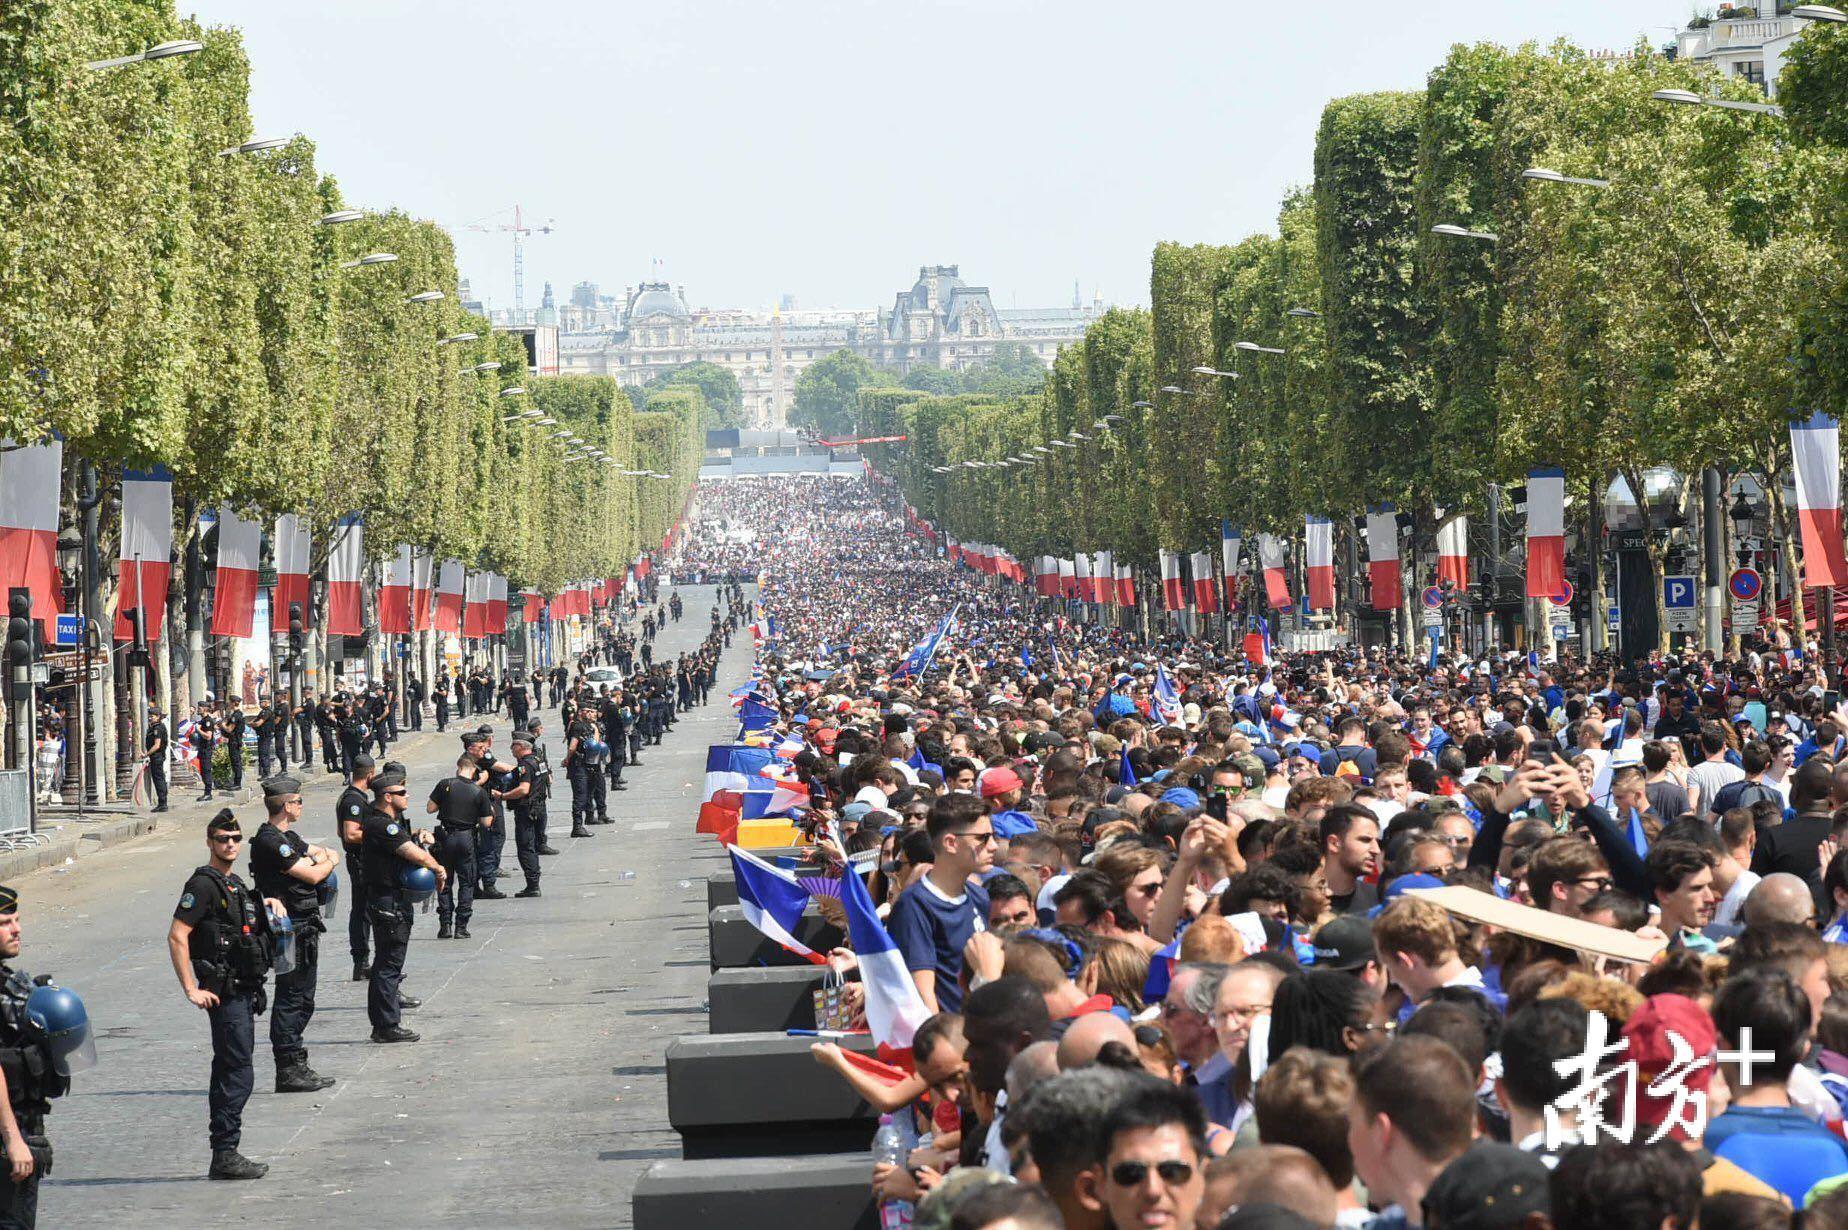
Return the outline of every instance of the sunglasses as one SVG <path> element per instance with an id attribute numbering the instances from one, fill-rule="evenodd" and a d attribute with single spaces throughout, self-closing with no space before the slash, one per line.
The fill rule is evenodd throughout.
<path id="1" fill-rule="evenodd" d="M 991 830 L 986 832 L 964 831 L 952 835 L 969 840 L 978 845 L 985 845 L 996 841 L 998 835 Z"/>
<path id="2" fill-rule="evenodd" d="M 402 796 L 408 796 L 408 789 L 398 788 L 400 789 L 387 789 L 384 793 L 387 797 Z"/>
<path id="3" fill-rule="evenodd" d="M 1121 1161 L 1112 1166 L 1109 1173 L 1112 1182 L 1119 1187 L 1130 1188 L 1141 1186 L 1146 1180 L 1151 1168 L 1168 1186 L 1182 1186 L 1189 1182 L 1193 1176 L 1195 1169 L 1190 1163 L 1171 1159 L 1158 1162 L 1152 1167 L 1148 1163 L 1137 1161 Z"/>
<path id="4" fill-rule="evenodd" d="M 239 832 L 219 832 L 211 835 L 210 840 L 214 842 L 241 842 L 243 835 Z"/>

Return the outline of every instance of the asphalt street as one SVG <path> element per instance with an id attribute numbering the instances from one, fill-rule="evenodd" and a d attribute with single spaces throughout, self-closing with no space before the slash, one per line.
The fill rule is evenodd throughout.
<path id="1" fill-rule="evenodd" d="M 703 784 L 705 747 L 737 730 L 726 692 L 749 676 L 750 635 L 740 631 L 723 660 L 711 704 L 684 716 L 610 799 L 611 824 L 589 839 L 569 840 L 569 788 L 559 773 L 547 836 L 562 854 L 544 860 L 543 898 L 477 902 L 470 941 L 436 941 L 436 914 L 419 915 L 406 969 L 406 991 L 425 1000 L 405 1021 L 423 1041 L 383 1046 L 369 1042 L 363 983 L 350 983 L 344 924 L 324 935 L 317 1011 L 307 1037 L 312 1065 L 339 1083 L 321 1095 L 275 1095 L 265 1016 L 257 1024 L 256 1091 L 245 1113 L 242 1152 L 273 1167 L 266 1179 L 243 1183 L 208 1182 L 206 1090 L 210 1058 L 206 1016 L 183 999 L 168 959 L 164 934 L 187 873 L 204 859 L 203 824 L 218 804 L 185 804 L 171 828 L 21 881 L 24 970 L 51 975 L 81 993 L 98 1033 L 99 1062 L 54 1109 L 49 1125 L 57 1162 L 41 1193 L 41 1226 L 203 1226 L 243 1217 L 276 1227 L 486 1225 L 627 1227 L 633 1182 L 653 1160 L 680 1155 L 666 1118 L 663 1051 L 675 1035 L 706 1032 L 705 874 L 724 865 L 719 846 L 691 832 Z M 460 744 L 426 727 L 391 746 L 410 771 L 415 817 L 430 786 L 451 769 Z M 712 589 L 685 586 L 686 615 L 657 638 L 657 658 L 694 647 L 708 631 Z M 304 830 L 312 841 L 333 846 L 336 778 L 317 772 L 305 787 Z M 546 741 L 555 767 L 564 754 L 556 712 L 547 710 Z M 247 834 L 263 823 L 260 802 L 237 808 Z M 504 752 L 509 719 L 490 718 Z M 502 862 L 519 884 L 511 838 Z"/>

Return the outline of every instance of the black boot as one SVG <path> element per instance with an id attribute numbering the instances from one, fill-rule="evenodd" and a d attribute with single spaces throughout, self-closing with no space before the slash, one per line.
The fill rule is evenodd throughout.
<path id="1" fill-rule="evenodd" d="M 371 1041 L 378 1043 L 390 1043 L 415 1042 L 419 1040 L 419 1034 L 398 1026 L 394 1026 L 387 1029 L 374 1029 L 371 1034 Z"/>
<path id="2" fill-rule="evenodd" d="M 267 1174 L 269 1167 L 244 1157 L 235 1149 L 214 1151 L 209 1176 L 213 1180 L 239 1180 L 258 1179 Z"/>
<path id="3" fill-rule="evenodd" d="M 504 898 L 508 895 L 495 888 L 491 884 L 478 888 L 475 894 L 475 898 L 492 900 Z"/>
<path id="4" fill-rule="evenodd" d="M 316 1092 L 332 1086 L 335 1082 L 333 1078 L 321 1076 L 308 1067 L 304 1057 L 292 1059 L 288 1064 L 278 1063 L 275 1092 L 280 1093 L 305 1093 Z"/>
<path id="5" fill-rule="evenodd" d="M 450 939 L 452 935 L 451 922 L 446 918 L 439 921 L 439 928 L 436 938 L 441 939 Z"/>
<path id="6" fill-rule="evenodd" d="M 581 821 L 571 829 L 569 836 L 573 838 L 588 838 L 596 835 L 590 833 Z"/>
<path id="7" fill-rule="evenodd" d="M 471 938 L 469 930 L 466 923 L 459 922 L 455 925 L 454 932 L 454 937 L 458 939 L 466 939 Z"/>
<path id="8" fill-rule="evenodd" d="M 541 895 L 539 887 L 536 884 L 522 889 L 513 895 L 517 898 L 536 898 Z"/>
<path id="9" fill-rule="evenodd" d="M 369 962 L 361 961 L 355 961 L 351 981 L 360 982 L 369 980 L 371 972 L 371 966 Z"/>
<path id="10" fill-rule="evenodd" d="M 559 852 L 557 849 L 549 846 L 549 844 L 542 844 L 537 849 L 536 853 L 545 856 L 556 856 Z"/>

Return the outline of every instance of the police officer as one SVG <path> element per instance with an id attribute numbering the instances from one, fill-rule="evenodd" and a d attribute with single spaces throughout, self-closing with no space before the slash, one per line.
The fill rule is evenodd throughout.
<path id="1" fill-rule="evenodd" d="M 320 886 L 340 862 L 340 853 L 310 843 L 294 829 L 302 814 L 301 782 L 293 777 L 274 777 L 262 783 L 268 820 L 257 831 L 250 844 L 249 867 L 256 889 L 264 897 L 281 901 L 293 926 L 295 957 L 293 968 L 277 975 L 269 1035 L 276 1067 L 276 1093 L 317 1092 L 336 1083 L 310 1069 L 302 1036 L 314 1013 L 318 966 L 319 934 L 326 929 L 320 915 Z"/>
<path id="2" fill-rule="evenodd" d="M 432 687 L 433 702 L 438 733 L 445 731 L 449 718 L 449 708 L 451 684 L 447 670 L 439 666 Z"/>
<path id="3" fill-rule="evenodd" d="M 199 763 L 198 772 L 204 791 L 196 801 L 211 801 L 214 796 L 214 778 L 213 751 L 215 744 L 216 721 L 209 703 L 202 703 L 195 711 L 189 738 L 197 754 Z"/>
<path id="4" fill-rule="evenodd" d="M 45 1116 L 50 1112 L 50 1101 L 68 1092 L 71 1072 L 94 1065 L 94 1046 L 85 1017 L 79 1034 L 63 1031 L 55 1035 L 28 1010 L 49 994 L 74 1002 L 81 1017 L 81 1003 L 68 993 L 11 966 L 21 952 L 22 939 L 16 890 L 0 885 L 0 1078 L 0 1136 L 4 1137 L 6 1171 L 0 1185 L 0 1229 L 35 1227 L 39 1179 L 52 1168 L 52 1149 L 45 1132 Z"/>
<path id="5" fill-rule="evenodd" d="M 363 822 L 363 855 L 365 894 L 376 947 L 368 995 L 368 1014 L 372 1027 L 371 1040 L 377 1043 L 415 1042 L 420 1035 L 401 1026 L 401 984 L 413 919 L 412 902 L 403 886 L 400 873 L 406 866 L 425 867 L 434 873 L 438 890 L 447 881 L 447 871 L 424 847 L 405 818 L 409 793 L 403 771 L 393 768 L 379 773 L 371 782 L 375 799 Z"/>
<path id="6" fill-rule="evenodd" d="M 574 838 L 595 836 L 586 829 L 586 820 L 595 814 L 590 777 L 590 745 L 596 742 L 597 732 L 594 724 L 580 707 L 576 712 L 568 731 L 565 764 L 572 795 L 572 828 L 570 836 Z"/>
<path id="7" fill-rule="evenodd" d="M 477 829 L 494 826 L 494 805 L 481 783 L 487 772 L 478 760 L 466 754 L 457 761 L 455 775 L 438 782 L 427 800 L 426 811 L 438 817 L 435 846 L 436 856 L 450 874 L 438 893 L 439 939 L 470 938 L 469 927 L 477 879 L 476 858 Z"/>
<path id="8" fill-rule="evenodd" d="M 543 815 L 542 804 L 536 804 L 534 794 L 539 765 L 532 753 L 532 735 L 521 730 L 512 736 L 512 749 L 516 758 L 516 767 L 507 786 L 492 793 L 512 807 L 516 847 L 520 867 L 526 882 L 524 888 L 513 895 L 518 898 L 535 898 L 540 896 L 540 854 L 542 842 L 539 817 Z"/>
<path id="9" fill-rule="evenodd" d="M 250 716 L 249 725 L 257 740 L 257 768 L 260 781 L 268 780 L 272 775 L 271 765 L 275 748 L 274 728 L 270 706 L 258 702 Z"/>
<path id="10" fill-rule="evenodd" d="M 229 808 L 221 810 L 207 825 L 208 862 L 191 873 L 175 911 L 167 940 L 173 966 L 187 1000 L 209 1014 L 213 1053 L 209 1099 L 212 1179 L 257 1179 L 269 1168 L 239 1154 L 242 1111 L 253 1089 L 254 1018 L 266 1007 L 264 981 L 270 962 L 268 908 L 281 913 L 281 902 L 260 902 L 232 871 L 243 836 L 235 817 Z"/>
<path id="11" fill-rule="evenodd" d="M 628 731 L 632 717 L 619 691 L 611 693 L 606 686 L 599 702 L 601 727 L 608 750 L 606 773 L 610 787 L 618 791 L 627 790 L 622 773 L 628 754 Z"/>
<path id="12" fill-rule="evenodd" d="M 241 792 L 243 785 L 244 752 L 243 738 L 247 723 L 239 702 L 234 698 L 219 723 L 219 729 L 224 739 L 230 772 L 230 787 Z"/>
<path id="13" fill-rule="evenodd" d="M 369 756 L 357 757 L 351 779 L 338 798 L 335 807 L 338 836 L 347 857 L 350 878 L 357 884 L 363 874 L 363 820 L 370 807 L 367 789 L 377 770 L 375 763 Z M 352 981 L 366 981 L 371 974 L 365 892 L 356 890 L 352 895 L 349 919 L 349 943 L 353 964 Z"/>
<path id="14" fill-rule="evenodd" d="M 148 781 L 157 801 L 152 811 L 165 813 L 168 809 L 167 761 L 169 754 L 170 737 L 161 708 L 154 706 L 149 709 L 149 724 L 144 742 L 146 750 Z"/>
<path id="15" fill-rule="evenodd" d="M 540 718 L 532 718 L 525 728 L 531 739 L 532 755 L 537 764 L 532 797 L 537 823 L 538 853 L 545 856 L 555 856 L 560 852 L 547 844 L 546 827 L 549 816 L 549 799 L 553 776 L 548 753 L 543 741 L 543 724 Z"/>

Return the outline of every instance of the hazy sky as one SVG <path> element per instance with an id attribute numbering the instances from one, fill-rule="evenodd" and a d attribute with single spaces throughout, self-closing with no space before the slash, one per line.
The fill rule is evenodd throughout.
<path id="1" fill-rule="evenodd" d="M 497 306 L 512 304 L 511 239 L 460 228 L 511 220 L 514 204 L 558 229 L 527 244 L 527 305 L 550 279 L 562 300 L 580 279 L 612 292 L 648 277 L 653 258 L 695 305 L 765 307 L 787 292 L 803 307 L 882 305 L 926 263 L 955 263 L 1004 307 L 1066 304 L 1075 281 L 1115 303 L 1147 302 L 1149 249 L 1158 240 L 1229 242 L 1272 226 L 1282 191 L 1309 178 L 1318 113 L 1329 97 L 1374 89 L 1416 89 L 1453 42 L 1571 39 L 1588 48 L 1627 48 L 1640 34 L 1659 44 L 1690 11 L 1688 0 L 1424 0 L 1420 3 L 1055 0 L 553 0 L 330 0 L 301 4 L 178 0 L 208 23 L 242 26 L 252 57 L 256 135 L 307 134 L 353 204 L 400 207 L 454 232 L 465 274 Z"/>

